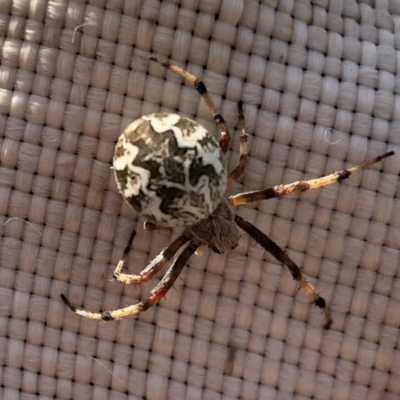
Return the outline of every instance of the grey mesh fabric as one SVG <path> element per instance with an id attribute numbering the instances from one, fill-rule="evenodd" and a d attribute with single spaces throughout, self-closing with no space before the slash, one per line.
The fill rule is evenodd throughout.
<path id="1" fill-rule="evenodd" d="M 400 235 L 400 1 L 396 0 L 245 0 L 102 0 L 81 1 L 1 0 L 0 11 L 0 398 L 5 400 L 62 399 L 86 400 L 161 399 L 271 399 L 398 400 L 400 396 L 400 284 L 399 261 Z M 193 256 L 175 285 L 158 305 L 139 315 L 114 322 L 97 322 L 74 315 L 59 299 L 63 292 L 72 303 L 96 311 L 117 309 L 146 298 L 158 279 L 139 287 L 125 286 L 112 277 L 132 229 L 138 231 L 125 270 L 138 273 L 181 232 L 177 230 L 143 232 L 143 219 L 126 204 L 117 189 L 111 168 L 114 146 L 121 131 L 136 118 L 157 111 L 174 112 L 197 120 L 218 138 L 219 132 L 203 100 L 188 82 L 148 60 L 149 53 L 170 61 L 201 77 L 231 128 L 232 142 L 226 157 L 231 170 L 239 157 L 238 102 L 243 101 L 251 155 L 242 178 L 228 190 L 228 195 L 303 179 L 317 178 L 394 149 L 395 155 L 344 182 L 310 192 L 238 207 L 237 213 L 260 228 L 288 252 L 330 306 L 334 323 L 329 331 L 323 330 L 324 316 L 297 287 L 288 270 L 244 233 L 237 248 L 221 256 L 206 250 L 202 257 Z"/>

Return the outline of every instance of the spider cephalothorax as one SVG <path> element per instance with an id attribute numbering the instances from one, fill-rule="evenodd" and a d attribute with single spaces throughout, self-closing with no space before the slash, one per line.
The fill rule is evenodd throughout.
<path id="1" fill-rule="evenodd" d="M 324 311 L 326 322 L 325 327 L 329 328 L 332 322 L 330 312 L 324 300 L 307 281 L 294 261 L 282 249 L 257 227 L 232 212 L 231 208 L 248 203 L 301 192 L 342 181 L 395 153 L 391 151 L 353 168 L 347 169 L 316 179 L 285 184 L 257 191 L 242 193 L 223 199 L 224 190 L 241 176 L 247 161 L 247 134 L 244 127 L 244 118 L 241 104 L 239 104 L 239 120 L 241 127 L 240 159 L 236 168 L 228 174 L 226 170 L 224 155 L 229 147 L 230 137 L 225 120 L 218 112 L 203 83 L 193 75 L 182 69 L 153 57 L 149 58 L 192 82 L 207 104 L 220 131 L 219 141 L 213 138 L 201 125 L 189 119 L 175 114 L 161 113 L 145 116 L 131 123 L 120 137 L 116 146 L 113 163 L 118 188 L 126 201 L 147 219 L 145 229 L 160 229 L 166 227 L 184 227 L 183 233 L 159 254 L 139 275 L 126 274 L 121 271 L 135 235 L 134 231 L 113 274 L 117 280 L 126 284 L 140 284 L 151 280 L 169 261 L 174 260 L 166 273 L 147 299 L 121 309 L 97 313 L 73 306 L 63 294 L 62 299 L 74 312 L 85 317 L 100 320 L 113 320 L 126 317 L 144 311 L 159 301 L 173 285 L 190 257 L 207 244 L 215 253 L 225 253 L 238 245 L 241 228 L 267 251 L 289 268 L 293 277 L 316 305 Z"/>
<path id="2" fill-rule="evenodd" d="M 215 253 L 222 254 L 236 247 L 241 235 L 238 227 L 234 220 L 234 214 L 230 208 L 226 200 L 222 199 L 214 211 L 206 218 L 194 224 L 187 229 L 201 241 L 209 246 Z"/>

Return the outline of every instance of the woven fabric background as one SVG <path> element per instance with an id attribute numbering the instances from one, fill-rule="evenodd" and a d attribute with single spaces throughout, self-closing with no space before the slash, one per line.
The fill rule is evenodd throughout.
<path id="1" fill-rule="evenodd" d="M 93 0 L 89 1 L 1 0 L 0 7 L 0 399 L 151 399 L 345 399 L 394 400 L 400 397 L 400 284 L 399 261 L 400 235 L 400 0 L 170 0 Z M 233 140 L 227 156 L 230 169 L 236 164 L 239 145 L 236 113 L 238 101 L 243 100 L 251 155 L 242 179 L 229 190 L 231 194 L 324 175 L 394 149 L 395 155 L 345 182 L 296 196 L 240 207 L 236 212 L 256 224 L 290 254 L 329 303 L 334 321 L 331 330 L 323 330 L 324 318 L 295 283 L 287 270 L 244 234 L 237 248 L 224 256 L 208 252 L 191 260 L 175 286 L 159 304 L 138 316 L 115 322 L 98 322 L 77 317 L 59 300 L 62 292 L 74 303 L 95 311 L 115 309 L 142 300 L 158 280 L 141 287 L 124 287 L 111 276 L 133 228 L 138 230 L 126 268 L 137 273 L 167 245 L 180 231 L 143 232 L 143 220 L 125 204 L 116 187 L 111 168 L 114 145 L 123 128 L 141 115 L 161 110 L 189 115 L 218 135 L 210 113 L 192 85 L 148 60 L 150 52 L 180 65 L 202 78 L 231 127 Z"/>

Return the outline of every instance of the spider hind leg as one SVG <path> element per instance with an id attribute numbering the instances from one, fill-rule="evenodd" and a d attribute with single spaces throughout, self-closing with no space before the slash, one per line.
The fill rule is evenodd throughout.
<path id="1" fill-rule="evenodd" d="M 168 61 L 163 61 L 156 57 L 151 55 L 149 58 L 150 60 L 155 62 L 180 76 L 186 80 L 194 84 L 196 91 L 201 95 L 205 102 L 208 108 L 213 116 L 213 118 L 219 129 L 220 133 L 219 143 L 223 153 L 226 153 L 229 147 L 231 137 L 225 120 L 217 108 L 212 100 L 210 95 L 203 81 L 199 80 L 196 76 L 181 68 L 177 66 L 172 64 Z"/>
<path id="2" fill-rule="evenodd" d="M 330 311 L 324 299 L 316 292 L 314 288 L 303 276 L 300 269 L 288 255 L 284 250 L 283 250 L 265 234 L 252 224 L 236 214 L 235 218 L 235 222 L 268 252 L 289 269 L 293 278 L 306 293 L 317 307 L 321 308 L 324 313 L 326 321 L 324 328 L 329 329 L 332 323 L 332 319 Z"/>
<path id="3" fill-rule="evenodd" d="M 238 118 L 241 131 L 240 138 L 240 149 L 239 162 L 237 166 L 229 173 L 227 185 L 228 187 L 234 183 L 243 174 L 245 167 L 247 163 L 248 155 L 248 146 L 247 142 L 248 138 L 248 134 L 245 128 L 245 121 L 242 102 L 239 102 L 238 107 Z"/>
<path id="4" fill-rule="evenodd" d="M 148 58 L 180 76 L 193 84 L 197 92 L 201 95 L 212 115 L 214 120 L 218 127 L 220 132 L 219 144 L 223 153 L 227 152 L 230 144 L 231 138 L 226 121 L 215 105 L 203 81 L 199 80 L 196 76 L 177 66 L 172 64 L 167 60 L 163 61 L 153 55 Z M 231 185 L 242 175 L 247 163 L 248 153 L 248 147 L 247 143 L 248 135 L 245 128 L 245 122 L 242 102 L 239 102 L 238 107 L 238 118 L 241 131 L 240 140 L 240 156 L 238 165 L 229 173 L 227 187 Z"/>

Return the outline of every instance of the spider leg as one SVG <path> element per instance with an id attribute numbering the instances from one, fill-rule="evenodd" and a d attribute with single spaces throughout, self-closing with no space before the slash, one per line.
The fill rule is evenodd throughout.
<path id="1" fill-rule="evenodd" d="M 191 256 L 197 249 L 199 245 L 198 241 L 193 240 L 189 244 L 173 263 L 157 286 L 151 291 L 148 298 L 136 304 L 112 311 L 105 311 L 97 313 L 89 311 L 71 304 L 63 294 L 61 298 L 66 305 L 75 313 L 84 317 L 97 320 L 111 321 L 123 318 L 145 311 L 156 303 L 165 296 L 169 289 L 171 288 L 182 271 L 186 263 Z"/>
<path id="2" fill-rule="evenodd" d="M 279 197 L 283 197 L 287 195 L 306 191 L 339 182 L 339 183 L 348 178 L 353 174 L 360 172 L 368 168 L 372 165 L 395 154 L 391 151 L 352 168 L 342 170 L 323 177 L 306 181 L 301 180 L 288 184 L 283 184 L 265 189 L 237 194 L 229 197 L 228 201 L 231 206 L 237 206 L 253 202 Z"/>
<path id="3" fill-rule="evenodd" d="M 247 143 L 248 135 L 245 128 L 245 122 L 243 110 L 243 105 L 241 101 L 238 105 L 238 113 L 239 123 L 241 131 L 240 140 L 240 156 L 238 165 L 229 173 L 227 185 L 228 187 L 234 183 L 243 173 L 247 163 L 248 153 L 248 145 Z"/>
<path id="4" fill-rule="evenodd" d="M 159 226 L 151 222 L 146 220 L 144 223 L 144 228 L 146 231 L 161 230 L 168 229 L 170 228 Z M 198 256 L 202 256 L 204 252 L 204 250 L 207 246 L 206 243 L 202 243 L 195 253 Z"/>
<path id="5" fill-rule="evenodd" d="M 332 323 L 332 319 L 330 311 L 324 299 L 316 292 L 314 288 L 303 276 L 299 268 L 284 250 L 283 250 L 265 234 L 252 224 L 236 214 L 235 218 L 235 222 L 268 252 L 273 255 L 276 259 L 289 268 L 290 271 L 293 278 L 312 300 L 314 304 L 323 310 L 326 319 L 325 328 L 329 329 Z"/>
<path id="6" fill-rule="evenodd" d="M 218 110 L 211 98 L 206 88 L 205 84 L 194 75 L 183 69 L 177 66 L 172 64 L 168 61 L 163 61 L 154 56 L 150 56 L 149 59 L 157 63 L 182 77 L 183 78 L 193 83 L 196 90 L 201 95 L 210 111 L 213 116 L 213 118 L 218 127 L 220 131 L 220 137 L 219 141 L 221 149 L 225 153 L 227 152 L 230 142 L 230 134 L 225 120 Z"/>
<path id="7" fill-rule="evenodd" d="M 145 221 L 144 222 L 143 227 L 145 231 L 161 230 L 165 230 L 170 229 L 170 228 L 157 225 L 147 220 Z"/>
<path id="8" fill-rule="evenodd" d="M 123 266 L 130 249 L 130 246 L 133 240 L 132 235 L 124 251 L 121 259 L 118 263 L 114 271 L 114 276 L 118 281 L 128 285 L 141 284 L 150 281 L 173 257 L 177 252 L 190 238 L 189 236 L 182 234 L 167 247 L 161 251 L 161 253 L 143 270 L 138 275 L 122 273 Z"/>

